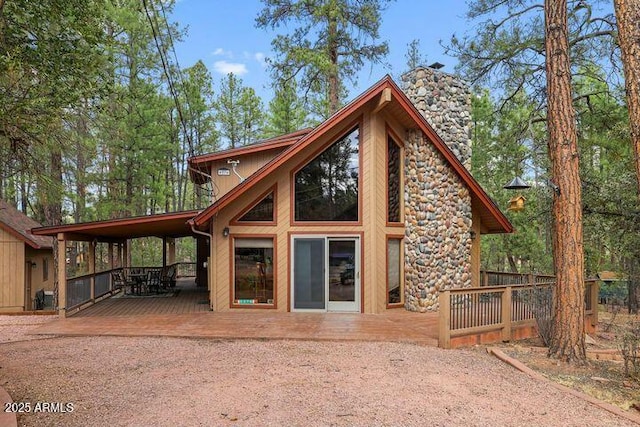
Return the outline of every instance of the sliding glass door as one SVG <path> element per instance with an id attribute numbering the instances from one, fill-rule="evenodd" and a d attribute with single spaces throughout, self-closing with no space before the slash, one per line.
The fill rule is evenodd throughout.
<path id="1" fill-rule="evenodd" d="M 292 241 L 293 262 L 292 305 L 293 310 L 314 310 L 338 312 L 360 312 L 360 274 L 359 267 L 360 263 L 359 238 L 355 237 L 332 237 L 328 236 L 318 237 L 299 237 L 293 236 Z"/>

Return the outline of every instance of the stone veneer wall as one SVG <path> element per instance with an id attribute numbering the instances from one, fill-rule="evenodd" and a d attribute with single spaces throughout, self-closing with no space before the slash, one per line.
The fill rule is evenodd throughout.
<path id="1" fill-rule="evenodd" d="M 470 171 L 471 161 L 471 93 L 468 85 L 456 76 L 426 67 L 420 67 L 407 73 L 402 76 L 402 88 L 404 92 L 462 163 Z"/>
<path id="2" fill-rule="evenodd" d="M 471 237 L 472 221 L 471 198 L 467 187 L 438 151 L 419 130 L 409 130 L 406 137 L 404 166 L 405 178 L 405 309 L 413 311 L 437 310 L 439 290 L 471 286 Z M 470 121 L 470 97 L 468 88 L 454 76 L 426 68 L 419 68 L 402 76 L 405 91 L 438 134 L 469 169 L 470 164 L 471 146 L 469 137 Z"/>

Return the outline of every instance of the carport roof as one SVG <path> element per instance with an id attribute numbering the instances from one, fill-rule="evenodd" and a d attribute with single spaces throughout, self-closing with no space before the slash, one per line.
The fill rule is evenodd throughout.
<path id="1" fill-rule="evenodd" d="M 78 239 L 95 239 L 112 240 L 145 237 L 151 236 L 156 237 L 170 237 L 174 238 L 194 235 L 188 221 L 198 214 L 198 210 L 185 211 L 142 216 L 108 220 L 53 226 L 38 227 L 31 230 L 34 235 L 55 236 L 59 233 L 63 233 Z"/>

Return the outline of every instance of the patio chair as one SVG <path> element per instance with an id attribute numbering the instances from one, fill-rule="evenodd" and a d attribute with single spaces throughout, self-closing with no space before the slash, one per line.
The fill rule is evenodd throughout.
<path id="1" fill-rule="evenodd" d="M 172 266 L 165 267 L 162 272 L 161 282 L 163 287 L 166 288 L 171 287 L 175 287 L 176 283 L 176 269 L 175 265 L 170 265 Z"/>
<path id="2" fill-rule="evenodd" d="M 125 293 L 128 286 L 132 290 L 129 292 L 134 293 L 134 289 L 136 282 L 132 280 L 128 280 L 125 275 L 123 271 L 120 270 L 116 271 L 112 271 L 111 275 L 112 279 L 112 285 L 114 290 L 119 289 L 124 289 Z"/>
<path id="3" fill-rule="evenodd" d="M 33 305 L 34 310 L 42 310 L 44 309 L 45 301 L 45 293 L 44 289 L 41 289 L 36 292 L 34 300 Z"/>
<path id="4" fill-rule="evenodd" d="M 149 270 L 147 273 L 147 280 L 145 285 L 147 292 L 155 291 L 156 294 L 160 293 L 161 279 L 160 281 L 161 270 Z"/>

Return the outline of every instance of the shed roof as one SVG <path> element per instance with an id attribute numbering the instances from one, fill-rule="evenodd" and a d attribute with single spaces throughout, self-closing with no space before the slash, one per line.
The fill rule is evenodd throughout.
<path id="1" fill-rule="evenodd" d="M 53 241 L 50 237 L 40 236 L 32 234 L 31 229 L 35 227 L 41 227 L 41 224 L 30 218 L 22 212 L 18 210 L 5 201 L 0 198 L 0 227 L 24 242 L 34 249 L 48 249 L 52 248 Z"/>
<path id="2" fill-rule="evenodd" d="M 54 236 L 60 233 L 67 233 L 78 238 L 117 239 L 137 238 L 149 236 L 162 237 L 182 237 L 194 235 L 187 221 L 195 216 L 200 211 L 194 210 L 185 211 L 115 219 L 55 226 L 40 227 L 32 230 L 33 234 L 44 236 Z"/>

